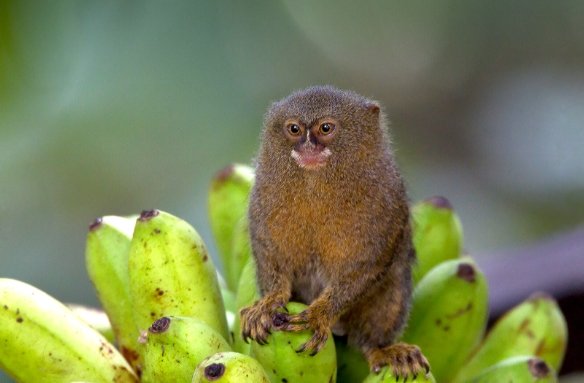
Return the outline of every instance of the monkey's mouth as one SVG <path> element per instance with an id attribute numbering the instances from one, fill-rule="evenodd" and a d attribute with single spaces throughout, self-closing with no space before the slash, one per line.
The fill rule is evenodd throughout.
<path id="1" fill-rule="evenodd" d="M 322 150 L 303 150 L 299 152 L 295 150 L 292 150 L 291 155 L 296 161 L 299 166 L 306 169 L 316 169 L 324 166 L 328 158 L 332 153 L 327 147 Z"/>

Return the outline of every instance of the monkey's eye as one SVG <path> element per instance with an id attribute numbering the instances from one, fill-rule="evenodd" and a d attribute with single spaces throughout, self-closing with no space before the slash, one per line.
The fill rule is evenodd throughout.
<path id="1" fill-rule="evenodd" d="M 289 124 L 287 128 L 288 132 L 293 136 L 297 136 L 301 135 L 301 128 L 296 124 Z"/>
<path id="2" fill-rule="evenodd" d="M 319 130 L 321 134 L 326 135 L 330 134 L 334 129 L 335 127 L 335 125 L 330 123 L 324 123 L 320 125 Z"/>

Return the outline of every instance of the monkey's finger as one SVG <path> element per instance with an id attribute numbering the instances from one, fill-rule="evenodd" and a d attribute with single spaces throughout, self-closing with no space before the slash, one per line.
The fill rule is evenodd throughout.
<path id="1" fill-rule="evenodd" d="M 289 323 L 283 326 L 282 325 L 282 330 L 296 332 L 305 330 L 310 329 L 310 325 L 307 323 L 296 324 L 292 323 Z"/>
<path id="2" fill-rule="evenodd" d="M 288 322 L 292 324 L 302 324 L 308 322 L 309 318 L 309 314 L 305 312 L 301 312 L 300 314 L 290 315 L 288 317 Z"/>
<path id="3" fill-rule="evenodd" d="M 277 299 L 271 304 L 270 308 L 269 313 L 272 313 L 279 308 L 281 308 L 288 312 L 288 310 L 286 307 L 286 302 L 282 299 Z"/>
<path id="4" fill-rule="evenodd" d="M 412 364 L 408 354 L 402 354 L 400 358 L 400 375 L 406 377 L 407 377 L 408 373 L 412 370 Z"/>
<path id="5" fill-rule="evenodd" d="M 311 349 L 312 351 L 310 355 L 313 356 L 317 354 L 325 345 L 328 338 L 328 332 L 319 332 L 317 331 L 310 340 L 302 345 L 299 350 L 295 351 L 298 353 L 304 352 L 305 351 Z"/>
<path id="6" fill-rule="evenodd" d="M 428 374 L 430 369 L 429 364 L 427 360 L 418 348 L 413 354 L 409 355 L 408 366 L 409 364 L 409 372 L 413 374 L 415 379 L 420 372 L 425 371 L 426 374 Z"/>
<path id="7" fill-rule="evenodd" d="M 394 376 L 399 376 L 398 363 L 398 361 L 396 355 L 392 355 L 391 358 L 391 362 L 392 372 Z"/>
<path id="8" fill-rule="evenodd" d="M 314 356 L 319 353 L 321 349 L 325 346 L 326 342 L 326 338 L 328 338 L 328 336 L 324 339 L 322 339 L 319 343 L 318 342 L 314 348 L 313 352 L 309 355 Z"/>
<path id="9" fill-rule="evenodd" d="M 240 333 L 243 340 L 247 343 L 249 343 L 248 341 L 251 335 L 249 325 L 243 320 L 242 319 L 241 331 Z"/>
<path id="10" fill-rule="evenodd" d="M 269 320 L 262 320 L 261 324 L 261 328 L 262 328 L 264 334 L 271 334 L 271 320 L 267 319 Z"/>

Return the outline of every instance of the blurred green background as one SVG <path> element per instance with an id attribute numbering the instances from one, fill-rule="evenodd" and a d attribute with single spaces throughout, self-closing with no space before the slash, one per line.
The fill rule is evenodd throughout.
<path id="1" fill-rule="evenodd" d="M 584 1 L 511 1 L 310 1 L 306 0 L 210 1 L 57 1 L 45 2 L 0 0 L 0 276 L 24 280 L 67 302 L 98 304 L 84 268 L 84 248 L 88 223 L 106 214 L 126 215 L 157 207 L 188 220 L 201 234 L 215 256 L 206 211 L 206 192 L 212 175 L 231 162 L 250 163 L 257 148 L 263 114 L 270 103 L 308 85 L 329 84 L 349 89 L 381 101 L 392 123 L 394 148 L 414 201 L 434 195 L 447 196 L 461 216 L 465 231 L 465 248 L 477 256 L 501 248 L 526 244 L 584 223 Z"/>

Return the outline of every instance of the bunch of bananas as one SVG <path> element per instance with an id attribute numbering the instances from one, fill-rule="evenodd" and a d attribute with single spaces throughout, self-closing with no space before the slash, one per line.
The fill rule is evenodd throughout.
<path id="1" fill-rule="evenodd" d="M 325 347 L 315 356 L 295 351 L 312 336 L 309 330 L 298 332 L 272 331 L 265 345 L 244 343 L 239 335 L 239 309 L 248 306 L 259 298 L 245 212 L 254 177 L 252 169 L 243 165 L 231 165 L 221 171 L 213 181 L 209 194 L 209 215 L 224 271 L 224 278 L 217 273 L 205 246 L 197 232 L 186 222 L 165 212 L 152 210 L 133 217 L 104 216 L 92 223 L 87 237 L 86 258 L 87 270 L 107 318 L 101 313 L 64 305 L 45 293 L 25 283 L 10 279 L 0 279 L 0 367 L 18 382 L 260 382 L 362 382 L 367 383 L 397 381 L 387 366 L 378 374 L 371 373 L 361 353 L 347 345 L 344 339 L 331 336 Z M 410 320 L 401 340 L 418 345 L 431 364 L 431 374 L 420 376 L 410 382 L 557 382 L 557 373 L 565 353 L 567 334 L 566 323 L 555 301 L 544 294 L 533 295 L 502 317 L 485 337 L 488 289 L 484 275 L 470 257 L 462 255 L 462 232 L 459 220 L 446 198 L 434 197 L 413 206 L 414 240 L 419 260 L 414 272 L 415 287 Z M 291 313 L 300 313 L 307 306 L 291 301 L 286 308 Z M 274 330 L 280 325 L 277 312 L 273 317 Z"/>

